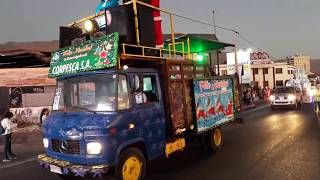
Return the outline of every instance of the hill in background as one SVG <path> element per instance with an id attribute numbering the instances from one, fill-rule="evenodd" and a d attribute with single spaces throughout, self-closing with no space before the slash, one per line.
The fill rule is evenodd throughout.
<path id="1" fill-rule="evenodd" d="M 4 44 L 0 44 L 0 51 L 16 50 L 18 49 L 34 51 L 39 51 L 50 52 L 58 49 L 59 43 L 57 40 L 52 40 L 54 41 L 43 41 L 25 42 L 8 42 Z"/>
<path id="2" fill-rule="evenodd" d="M 319 74 L 320 74 L 320 59 L 311 59 L 310 65 L 311 67 L 311 72 L 313 72 Z"/>

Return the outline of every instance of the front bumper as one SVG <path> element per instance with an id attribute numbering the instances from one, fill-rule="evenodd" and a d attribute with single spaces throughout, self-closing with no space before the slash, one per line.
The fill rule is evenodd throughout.
<path id="1" fill-rule="evenodd" d="M 52 158 L 45 154 L 41 154 L 39 155 L 38 156 L 38 161 L 41 167 L 47 169 L 51 170 L 52 172 L 51 167 L 54 166 L 57 168 L 60 168 L 60 171 L 62 175 L 69 175 L 85 177 L 87 176 L 92 177 L 101 177 L 109 173 L 111 167 L 107 165 L 101 165 L 89 166 L 85 165 L 73 164 L 70 162 L 66 161 L 62 161 Z"/>
<path id="2" fill-rule="evenodd" d="M 273 101 L 272 100 L 271 105 L 276 106 L 289 106 L 297 104 L 296 103 L 296 101 Z"/>

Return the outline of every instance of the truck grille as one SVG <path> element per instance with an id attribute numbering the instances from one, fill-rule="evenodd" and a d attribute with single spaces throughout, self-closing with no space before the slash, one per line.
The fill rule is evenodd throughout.
<path id="1" fill-rule="evenodd" d="M 80 154 L 80 141 L 76 140 L 66 140 L 52 139 L 52 150 L 56 152 L 64 153 L 69 154 Z"/>

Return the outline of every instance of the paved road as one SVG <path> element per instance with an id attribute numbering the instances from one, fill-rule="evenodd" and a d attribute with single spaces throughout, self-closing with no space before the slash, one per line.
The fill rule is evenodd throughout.
<path id="1" fill-rule="evenodd" d="M 154 180 L 173 179 L 241 179 L 245 180 L 250 179 L 268 179 L 272 180 L 277 179 L 298 179 L 307 180 L 320 179 L 320 127 L 318 118 L 312 111 L 311 105 L 304 105 L 302 109 L 297 111 L 289 110 L 279 110 L 272 112 L 267 108 L 261 109 L 257 111 L 248 112 L 243 114 L 245 118 L 245 124 L 241 125 L 230 125 L 224 128 L 224 147 L 222 151 L 210 156 L 204 154 L 201 150 L 201 146 L 195 141 L 183 152 L 174 154 L 168 159 L 159 159 L 152 162 L 148 165 L 146 179 Z M 5 168 L 0 169 L 0 179 L 7 179 L 16 180 L 24 179 L 28 180 L 45 179 L 49 180 L 57 179 L 56 176 L 39 168 L 36 163 L 27 161 L 26 163 Z"/>

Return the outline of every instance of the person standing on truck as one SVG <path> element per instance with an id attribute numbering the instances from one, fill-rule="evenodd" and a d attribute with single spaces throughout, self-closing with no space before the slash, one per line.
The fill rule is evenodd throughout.
<path id="1" fill-rule="evenodd" d="M 13 159 L 17 159 L 17 157 L 12 153 L 11 146 L 11 140 L 13 129 L 14 128 L 16 127 L 16 124 L 12 123 L 12 122 L 11 118 L 13 117 L 13 113 L 11 112 L 7 112 L 3 117 L 3 118 L 1 121 L 1 125 L 5 131 L 2 135 L 4 138 L 4 157 L 3 162 L 9 162 Z"/>
<path id="2" fill-rule="evenodd" d="M 314 99 L 314 111 L 319 113 L 320 109 L 320 85 L 317 85 L 316 94 L 315 92 Z"/>

